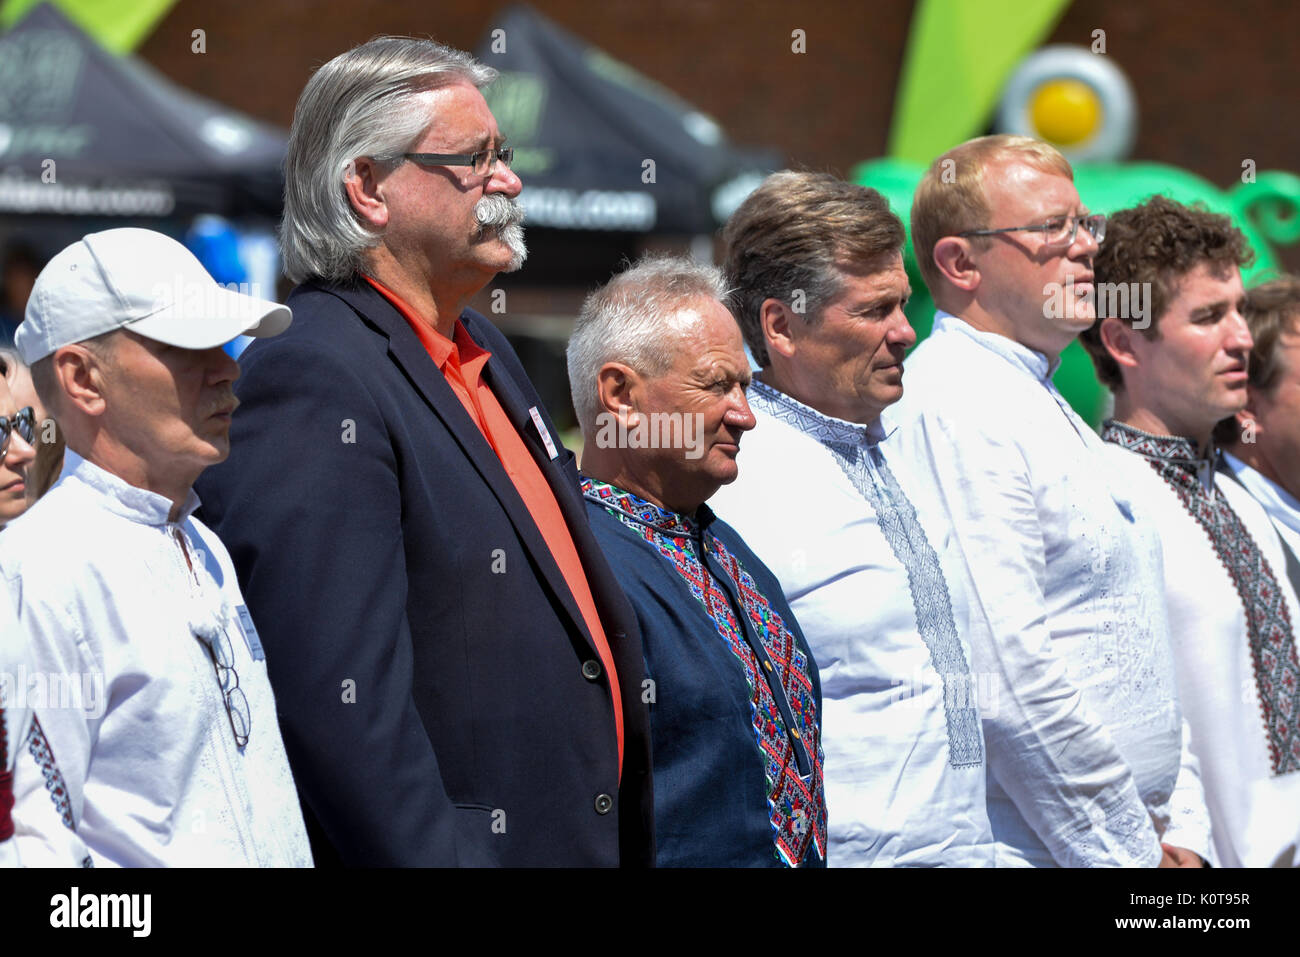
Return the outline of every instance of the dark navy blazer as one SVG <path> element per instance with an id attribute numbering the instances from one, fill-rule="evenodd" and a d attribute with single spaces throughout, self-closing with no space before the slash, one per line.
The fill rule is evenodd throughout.
<path id="1" fill-rule="evenodd" d="M 654 683 L 654 702 L 651 706 L 655 784 L 655 828 L 659 867 L 778 867 L 766 795 L 765 762 L 756 739 L 745 672 L 702 604 L 692 593 L 682 577 L 651 543 L 595 502 L 587 500 L 591 526 L 634 607 L 643 638 L 648 674 Z M 716 537 L 752 577 L 760 592 L 783 619 L 807 658 L 820 721 L 822 695 L 816 664 L 778 580 L 733 529 L 702 505 L 696 514 L 700 531 Z M 714 568 L 714 576 L 730 597 L 738 623 L 747 628 L 747 619 L 731 579 Z M 826 864 L 810 846 L 803 865 L 817 867 Z"/>
<path id="2" fill-rule="evenodd" d="M 266 655 L 286 746 L 319 863 L 362 865 L 643 865 L 654 862 L 648 709 L 641 699 L 644 667 L 637 623 L 587 525 L 572 452 L 551 459 L 528 409 L 535 408 L 557 443 L 554 426 L 506 338 L 483 317 L 469 310 L 460 319 L 476 342 L 492 353 L 485 378 L 536 459 L 568 521 L 615 658 L 625 715 L 625 753 L 621 788 L 610 686 L 577 605 L 513 483 L 407 322 L 385 298 L 364 282 L 360 288 L 300 285 L 287 301 L 296 318 L 284 335 L 255 341 L 242 356 L 230 457 L 198 482 L 203 517 L 227 544 Z"/>

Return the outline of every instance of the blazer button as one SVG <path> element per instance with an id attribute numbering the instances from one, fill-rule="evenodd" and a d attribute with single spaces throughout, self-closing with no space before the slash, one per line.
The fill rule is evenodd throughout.
<path id="1" fill-rule="evenodd" d="M 602 793 L 597 795 L 594 802 L 594 806 L 597 813 L 601 815 L 607 814 L 613 808 L 613 800 L 608 794 Z"/>
<path id="2" fill-rule="evenodd" d="M 581 671 L 584 677 L 589 680 L 594 681 L 600 677 L 601 673 L 601 665 L 595 660 L 588 660 L 583 663 L 581 667 Z"/>

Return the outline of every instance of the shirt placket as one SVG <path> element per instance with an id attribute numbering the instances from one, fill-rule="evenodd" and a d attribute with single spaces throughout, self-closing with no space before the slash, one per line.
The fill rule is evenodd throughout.
<path id="1" fill-rule="evenodd" d="M 780 676 L 773 665 L 768 651 L 749 619 L 737 585 L 733 583 L 705 539 L 702 530 L 697 528 L 693 539 L 703 568 L 706 585 L 720 592 L 719 596 L 730 605 L 739 630 L 755 659 L 755 673 L 764 681 L 785 725 L 786 736 L 794 753 L 799 776 L 806 782 L 810 780 L 814 769 L 812 759 L 802 735 L 799 731 Z"/>
<path id="2" fill-rule="evenodd" d="M 216 728 L 210 726 L 205 729 L 221 781 L 223 796 L 242 856 L 246 861 L 255 862 L 259 859 L 253 842 L 245 831 L 245 809 L 251 807 L 250 796 L 241 784 L 238 768 L 238 755 L 233 752 L 233 739 L 226 711 L 224 692 L 219 683 L 213 660 L 206 660 L 207 674 L 200 677 L 201 682 L 206 677 L 208 692 L 204 693 L 206 701 L 215 693 L 218 720 Z M 196 605 L 206 614 L 208 599 L 192 544 L 178 523 L 168 522 L 166 532 L 180 553 L 180 563 L 186 574 L 189 593 L 186 610 L 188 616 Z M 201 637 L 191 632 L 190 639 L 201 644 L 205 658 L 212 654 Z M 222 619 L 219 626 L 224 629 L 227 623 Z M 232 643 L 232 660 L 235 649 Z"/>

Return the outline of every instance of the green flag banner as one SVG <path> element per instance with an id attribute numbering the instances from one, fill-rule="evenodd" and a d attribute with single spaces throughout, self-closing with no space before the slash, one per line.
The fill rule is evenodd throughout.
<path id="1" fill-rule="evenodd" d="M 893 158 L 928 164 L 936 155 L 984 130 L 1009 75 L 1024 56 L 1039 45 L 1055 25 L 1071 0 L 917 0 L 890 132 L 889 153 Z"/>
<path id="2" fill-rule="evenodd" d="M 54 5 L 110 52 L 117 54 L 130 53 L 149 35 L 160 20 L 175 4 L 176 0 L 53 0 Z M 30 9 L 38 5 L 43 0 L 4 0 L 0 10 L 0 28 L 7 29 L 22 19 Z"/>

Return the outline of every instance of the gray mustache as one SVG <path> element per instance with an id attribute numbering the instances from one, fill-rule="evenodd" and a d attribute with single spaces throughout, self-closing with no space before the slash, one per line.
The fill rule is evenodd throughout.
<path id="1" fill-rule="evenodd" d="M 491 194 L 480 199 L 475 208 L 476 219 L 482 228 L 502 228 L 523 223 L 525 213 L 523 207 L 510 197 L 500 194 Z"/>

